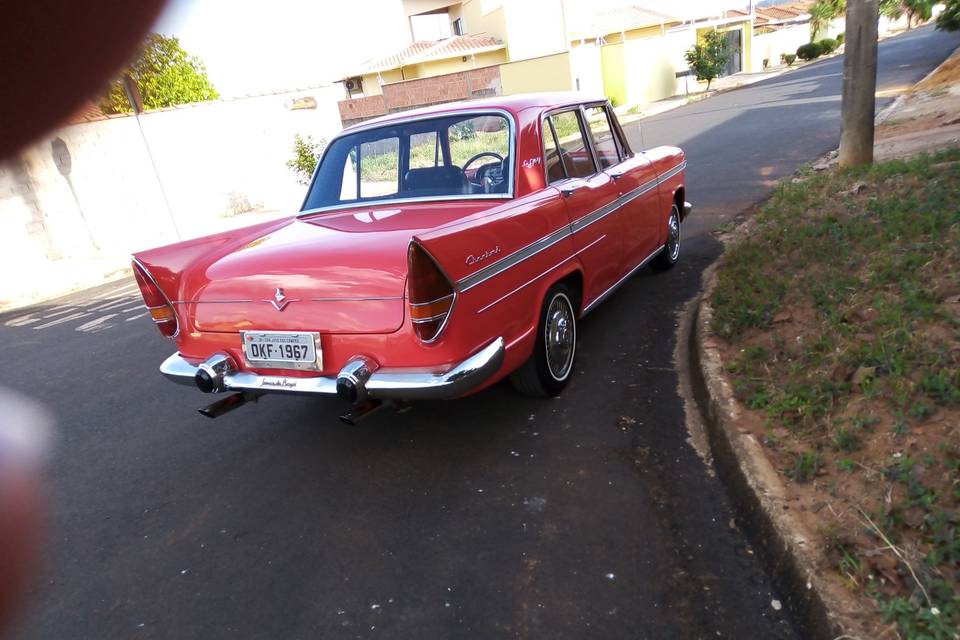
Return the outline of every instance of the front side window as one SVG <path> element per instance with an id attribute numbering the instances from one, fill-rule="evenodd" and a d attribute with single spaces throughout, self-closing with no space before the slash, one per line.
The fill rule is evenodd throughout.
<path id="1" fill-rule="evenodd" d="M 560 149 L 561 161 L 567 177 L 587 177 L 596 173 L 592 155 L 586 143 L 580 123 L 579 110 L 570 110 L 551 115 L 549 119 L 552 124 Z"/>
<path id="2" fill-rule="evenodd" d="M 512 189 L 513 164 L 510 152 L 514 144 L 508 119 L 500 114 L 465 115 L 452 114 L 440 117 L 396 123 L 344 135 L 334 140 L 325 152 L 303 206 L 304 210 L 369 201 L 374 202 L 413 198 L 510 197 Z"/>
<path id="3" fill-rule="evenodd" d="M 585 108 L 590 131 L 601 170 L 606 169 L 620 162 L 618 147 L 606 108 L 602 106 L 594 106 Z"/>

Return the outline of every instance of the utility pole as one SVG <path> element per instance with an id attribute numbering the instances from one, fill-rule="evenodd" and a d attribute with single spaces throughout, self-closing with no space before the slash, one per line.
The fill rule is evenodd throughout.
<path id="1" fill-rule="evenodd" d="M 872 163 L 873 159 L 879 6 L 879 0 L 847 0 L 846 6 L 845 49 L 843 65 L 842 110 L 842 128 L 838 162 L 842 168 Z"/>

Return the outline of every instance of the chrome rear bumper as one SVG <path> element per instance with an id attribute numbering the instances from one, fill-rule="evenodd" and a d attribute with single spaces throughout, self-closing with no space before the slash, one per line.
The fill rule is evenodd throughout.
<path id="1" fill-rule="evenodd" d="M 399 368 L 381 368 L 373 370 L 363 381 L 358 396 L 384 400 L 408 400 L 453 398 L 467 393 L 480 385 L 498 371 L 503 361 L 505 346 L 502 338 L 497 338 L 471 357 L 451 367 L 436 371 L 425 369 Z M 314 395 L 338 395 L 338 381 L 348 377 L 355 385 L 357 380 L 348 369 L 353 362 L 352 360 L 337 377 L 292 377 L 277 375 L 264 375 L 227 368 L 215 388 L 225 391 Z M 193 365 L 176 353 L 166 359 L 160 367 L 161 373 L 168 379 L 178 384 L 196 386 L 196 377 L 206 363 Z M 207 362 L 222 358 L 224 354 L 215 354 Z"/>

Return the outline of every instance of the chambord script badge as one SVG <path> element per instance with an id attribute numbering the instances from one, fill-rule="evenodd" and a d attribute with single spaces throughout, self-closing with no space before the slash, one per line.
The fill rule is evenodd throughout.
<path id="1" fill-rule="evenodd" d="M 499 254 L 502 250 L 498 245 L 491 249 L 488 249 L 477 255 L 471 254 L 466 257 L 465 263 L 472 266 Z"/>
<path id="2" fill-rule="evenodd" d="M 272 299 L 266 299 L 262 300 L 269 303 L 278 311 L 282 312 L 288 304 L 299 301 L 298 299 L 289 299 L 286 297 L 282 288 L 277 288 Z"/>

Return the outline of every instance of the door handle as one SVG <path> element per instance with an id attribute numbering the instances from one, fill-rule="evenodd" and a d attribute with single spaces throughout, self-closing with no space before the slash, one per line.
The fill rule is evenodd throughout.
<path id="1" fill-rule="evenodd" d="M 577 181 L 568 183 L 560 187 L 560 191 L 562 195 L 566 198 L 571 196 L 575 192 L 585 186 L 585 183 L 581 181 Z"/>
<path id="2" fill-rule="evenodd" d="M 613 181 L 616 181 L 623 177 L 626 174 L 623 172 L 612 172 L 608 174 Z"/>

